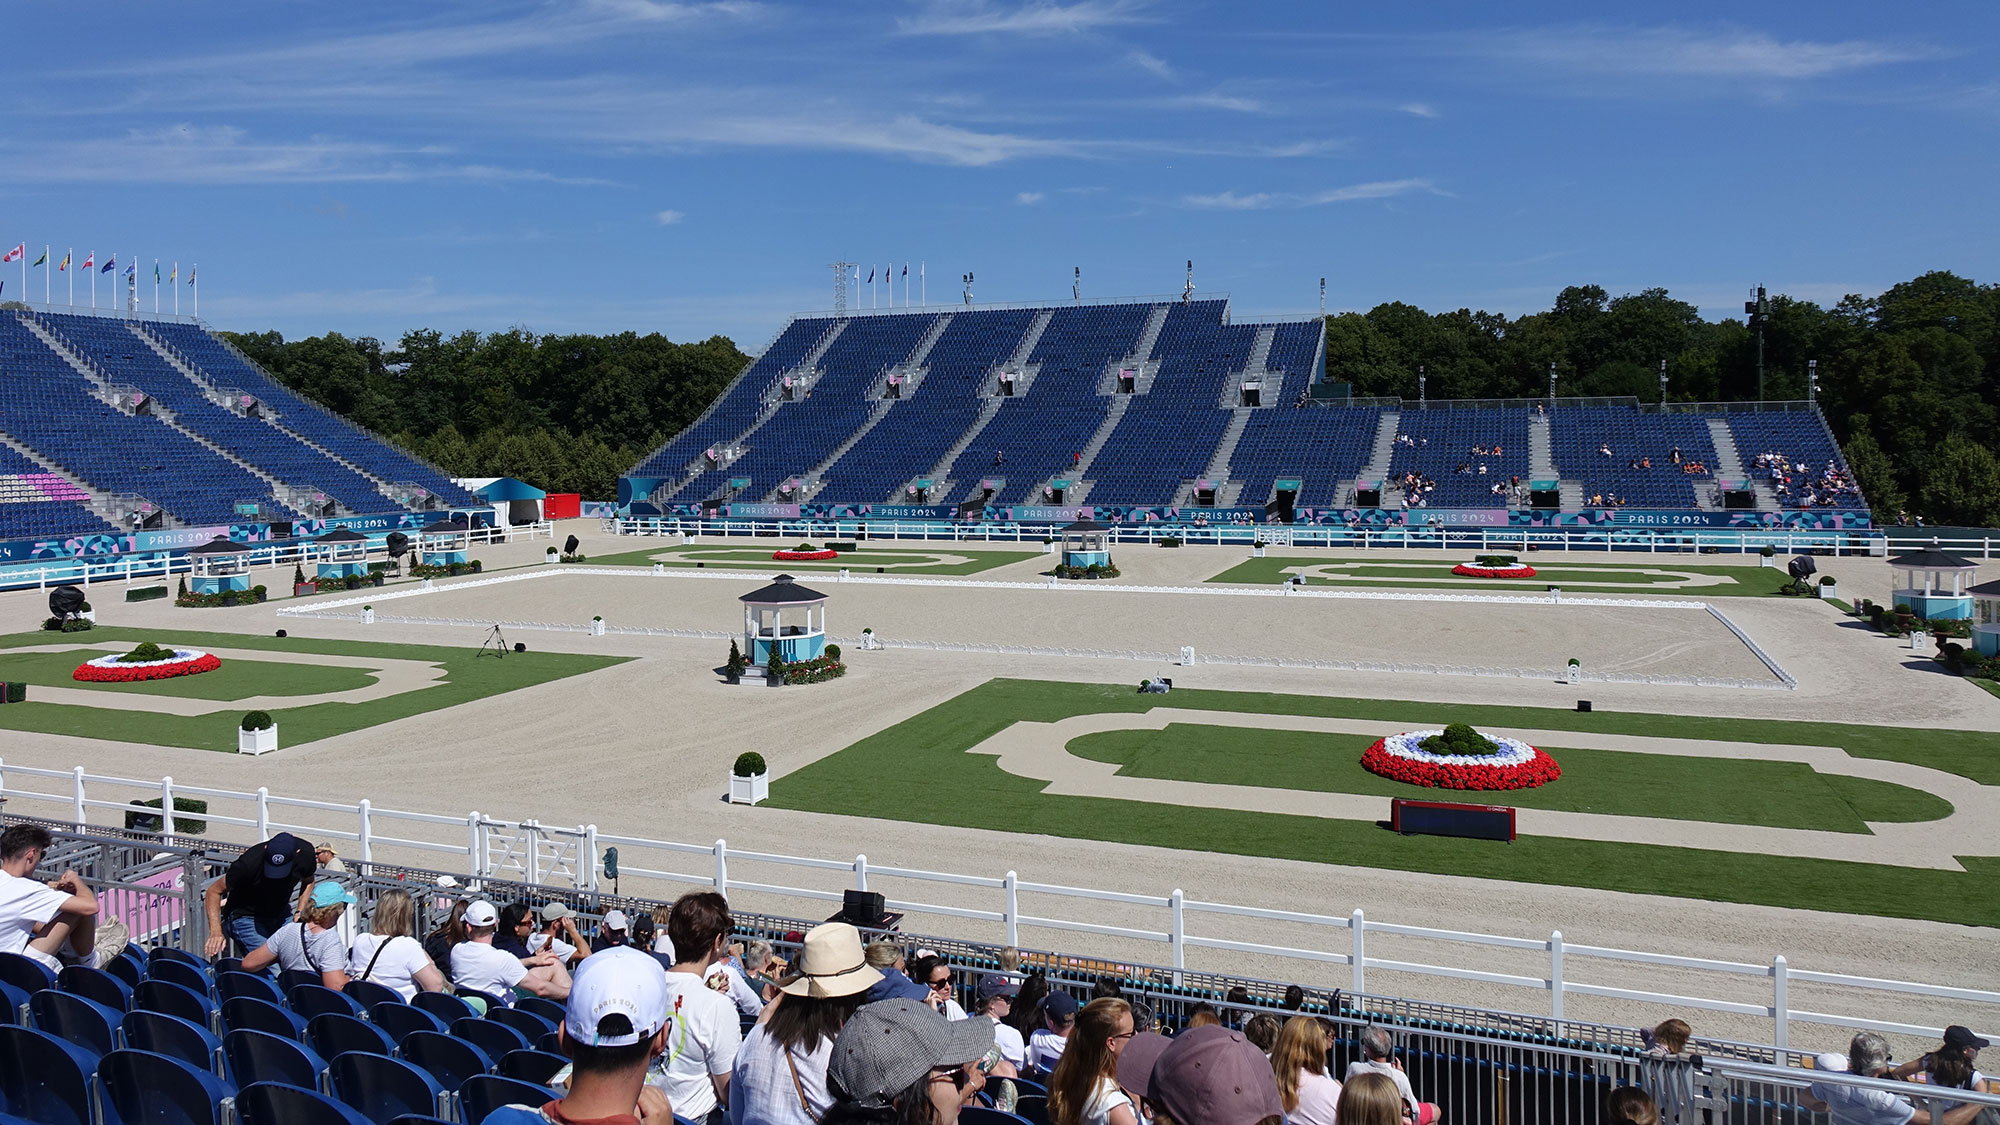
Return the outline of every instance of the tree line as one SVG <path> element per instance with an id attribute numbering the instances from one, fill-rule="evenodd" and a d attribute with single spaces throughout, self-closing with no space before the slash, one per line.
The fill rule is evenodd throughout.
<path id="1" fill-rule="evenodd" d="M 540 336 L 518 329 L 493 334 L 412 331 L 391 349 L 377 340 L 329 335 L 288 342 L 274 332 L 230 337 L 287 385 L 459 475 L 518 477 L 552 490 L 613 497 L 618 476 L 701 414 L 749 360 L 726 336 L 678 345 L 657 334 Z M 1879 519 L 1910 511 L 1935 524 L 2000 525 L 2000 287 L 1934 271 L 1870 296 L 1851 295 L 1829 308 L 1779 293 L 1771 296 L 1763 329 L 1764 399 L 1806 399 L 1809 362 L 1817 361 L 1819 402 Z M 1550 309 L 1515 317 L 1466 309 L 1434 313 L 1399 301 L 1327 318 L 1327 379 L 1352 384 L 1354 395 L 1419 397 L 1419 372 L 1430 398 L 1528 398 L 1547 394 L 1549 365 L 1556 364 L 1558 395 L 1659 397 L 1659 363 L 1666 361 L 1668 398 L 1688 403 L 1758 399 L 1756 332 L 1744 318 L 1704 321 L 1696 307 L 1658 288 L 1612 298 L 1600 285 L 1563 288 Z"/>

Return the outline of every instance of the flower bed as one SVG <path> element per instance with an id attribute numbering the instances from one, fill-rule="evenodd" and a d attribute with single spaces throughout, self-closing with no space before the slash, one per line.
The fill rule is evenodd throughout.
<path id="1" fill-rule="evenodd" d="M 1377 775 L 1419 786 L 1461 790 L 1507 790 L 1539 787 L 1562 776 L 1559 765 L 1548 754 L 1523 742 L 1494 735 L 1484 736 L 1500 748 L 1491 755 L 1439 754 L 1421 749 L 1424 740 L 1444 734 L 1441 730 L 1423 730 L 1392 735 L 1375 742 L 1362 757 L 1362 766 Z"/>
<path id="2" fill-rule="evenodd" d="M 780 663 L 778 667 L 783 683 L 789 685 L 818 683 L 845 676 L 846 666 L 838 661 L 835 656 L 824 655 L 818 658 L 806 661 Z"/>
<path id="3" fill-rule="evenodd" d="M 1534 578 L 1537 572 L 1530 566 L 1518 563 L 1511 566 L 1493 567 L 1474 564 L 1459 564 L 1453 567 L 1452 574 L 1460 576 L 1486 578 Z"/>
<path id="4" fill-rule="evenodd" d="M 772 552 L 772 559 L 779 561 L 821 561 L 834 559 L 838 557 L 838 552 L 828 549 L 821 550 L 780 550 Z"/>
<path id="5" fill-rule="evenodd" d="M 138 661 L 128 661 L 117 655 L 97 658 L 80 665 L 73 674 L 73 679 L 82 682 L 111 683 L 128 683 L 164 679 L 212 671 L 220 667 L 221 661 L 214 655 L 200 650 L 173 648 L 165 650 L 169 655 L 161 659 Z"/>

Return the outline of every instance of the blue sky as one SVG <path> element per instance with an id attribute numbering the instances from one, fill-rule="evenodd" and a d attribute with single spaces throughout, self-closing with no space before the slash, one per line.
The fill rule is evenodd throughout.
<path id="1" fill-rule="evenodd" d="M 1322 275 L 1334 310 L 1391 300 L 1518 313 L 1547 307 L 1563 284 L 1595 282 L 1615 293 L 1662 285 L 1719 317 L 1756 282 L 1826 303 L 1940 267 L 1997 281 L 1994 201 L 2000 190 L 1996 4 L 1680 4 L 1660 23 L 1636 4 L 1235 4 L 1177 0 L 884 0 L 875 4 L 643 0 L 181 4 L 15 0 L 0 96 L 0 242 L 169 261 L 201 262 L 203 318 L 225 329 L 396 336 L 415 327 L 728 334 L 758 350 L 791 312 L 831 306 L 830 261 L 927 264 L 930 300 L 952 302 L 968 269 L 979 301 L 1066 300 L 1076 265 L 1087 297 L 1178 292 L 1190 257 L 1200 291 L 1231 293 L 1237 317 L 1313 312 Z M 0 268 L 8 299 L 22 284 L 13 264 Z"/>

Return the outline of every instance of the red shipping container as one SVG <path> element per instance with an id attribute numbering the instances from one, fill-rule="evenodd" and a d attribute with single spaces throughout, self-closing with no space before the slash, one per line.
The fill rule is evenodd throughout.
<path id="1" fill-rule="evenodd" d="M 552 520 L 580 518 L 580 494 L 567 494 L 547 493 L 542 506 L 544 519 Z"/>

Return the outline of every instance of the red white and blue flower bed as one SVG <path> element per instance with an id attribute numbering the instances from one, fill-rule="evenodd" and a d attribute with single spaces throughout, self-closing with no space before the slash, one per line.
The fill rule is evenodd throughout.
<path id="1" fill-rule="evenodd" d="M 1561 768 L 1550 755 L 1524 742 L 1490 734 L 1484 736 L 1500 748 L 1491 755 L 1439 754 L 1422 749 L 1424 740 L 1444 734 L 1441 730 L 1422 730 L 1391 735 L 1375 742 L 1363 756 L 1362 766 L 1374 774 L 1418 786 L 1462 790 L 1506 790 L 1538 787 L 1561 777 Z"/>
<path id="2" fill-rule="evenodd" d="M 1520 579 L 1536 577 L 1536 571 L 1530 566 L 1523 564 L 1501 567 L 1493 567 L 1474 564 L 1458 564 L 1452 568 L 1452 573 L 1459 576 L 1496 579 L 1509 578 Z"/>
<path id="3" fill-rule="evenodd" d="M 795 550 L 779 550 L 773 552 L 772 559 L 779 561 L 822 561 L 836 559 L 839 553 L 832 550 L 799 551 Z"/>
<path id="4" fill-rule="evenodd" d="M 170 657 L 157 660 L 138 662 L 125 661 L 117 654 L 86 661 L 73 672 L 73 679 L 80 682 L 111 683 L 129 683 L 164 679 L 213 671 L 221 666 L 220 658 L 202 650 L 172 648 Z"/>

